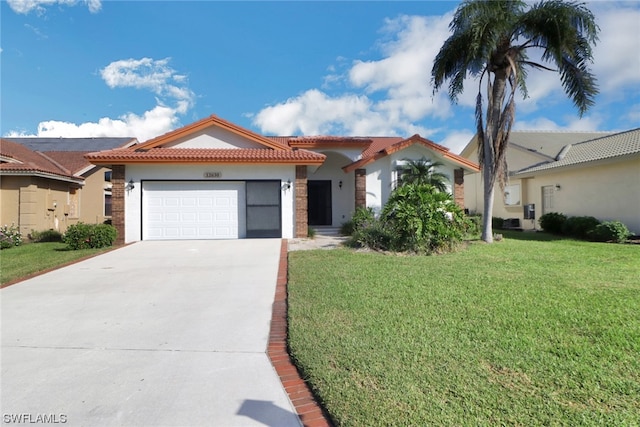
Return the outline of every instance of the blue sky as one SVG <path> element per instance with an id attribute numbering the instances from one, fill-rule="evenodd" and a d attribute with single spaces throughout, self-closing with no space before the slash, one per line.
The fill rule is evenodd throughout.
<path id="1" fill-rule="evenodd" d="M 90 136 L 134 136 L 143 141 L 212 114 L 266 135 L 421 135 L 459 152 L 474 134 L 473 109 L 478 82 L 468 81 L 457 105 L 451 105 L 444 91 L 433 96 L 430 75 L 432 61 L 448 34 L 448 25 L 457 2 L 279 2 L 10 0 L 1 2 L 0 70 L 1 88 L 0 133 L 4 135 L 85 137 Z M 640 125 L 640 2 L 588 2 L 601 29 L 593 65 L 601 90 L 595 105 L 582 119 L 562 91 L 557 73 L 531 71 L 528 82 L 530 99 L 517 98 L 516 129 L 565 130 L 627 130 Z"/>

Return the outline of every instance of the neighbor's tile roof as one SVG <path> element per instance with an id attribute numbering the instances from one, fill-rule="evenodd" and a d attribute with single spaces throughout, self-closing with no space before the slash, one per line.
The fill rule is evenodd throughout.
<path id="1" fill-rule="evenodd" d="M 101 137 L 79 138 L 65 138 L 59 137 L 53 138 L 31 137 L 4 137 L 3 139 L 18 143 L 34 151 L 47 152 L 55 151 L 56 152 L 92 152 L 120 148 L 133 144 L 138 141 L 132 137 Z"/>
<path id="2" fill-rule="evenodd" d="M 26 149 L 38 154 L 40 157 L 44 157 L 61 169 L 73 175 L 81 173 L 89 168 L 94 166 L 83 156 L 87 153 L 112 149 L 128 147 L 136 143 L 137 139 L 130 137 L 102 137 L 80 138 L 44 138 L 36 137 L 16 138 L 10 137 L 2 139 L 19 145 Z M 22 153 L 27 153 L 23 149 Z"/>
<path id="3" fill-rule="evenodd" d="M 93 163 L 99 164 L 122 163 L 171 163 L 175 162 L 188 163 L 271 163 L 276 164 L 280 163 L 307 164 L 320 164 L 327 158 L 322 154 L 300 149 L 287 151 L 262 148 L 215 149 L 197 148 L 154 148 L 143 150 L 129 148 L 129 149 L 110 150 L 105 152 L 88 153 L 85 157 Z"/>
<path id="4" fill-rule="evenodd" d="M 67 180 L 82 182 L 82 178 L 74 176 L 69 169 L 42 153 L 34 151 L 20 144 L 4 139 L 0 139 L 0 155 L 13 161 L 0 163 L 0 173 L 6 175 L 44 175 L 55 179 L 60 178 Z"/>
<path id="5" fill-rule="evenodd" d="M 587 163 L 595 161 L 620 157 L 637 154 L 640 154 L 640 128 L 586 141 L 575 144 L 567 145 L 561 152 L 556 160 L 524 169 L 516 173 L 516 175 L 528 174 L 534 172 Z"/>

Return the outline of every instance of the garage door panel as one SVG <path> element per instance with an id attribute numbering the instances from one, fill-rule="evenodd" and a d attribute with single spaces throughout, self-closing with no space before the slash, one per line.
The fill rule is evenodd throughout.
<path id="1" fill-rule="evenodd" d="M 246 235 L 245 225 L 244 196 L 244 182 L 185 182 L 153 181 L 143 183 L 143 239 L 155 240 L 164 239 L 229 239 L 242 237 Z"/>

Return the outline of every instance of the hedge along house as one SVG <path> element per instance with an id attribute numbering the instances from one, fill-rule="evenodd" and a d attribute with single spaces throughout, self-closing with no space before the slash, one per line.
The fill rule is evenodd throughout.
<path id="1" fill-rule="evenodd" d="M 451 177 L 450 190 L 460 205 L 464 202 L 464 174 L 478 172 L 478 165 L 451 153 L 448 149 L 416 135 L 407 139 L 396 137 L 347 137 L 325 136 L 303 137 L 271 137 L 263 136 L 212 115 L 204 119 L 132 147 L 91 153 L 85 157 L 94 164 L 110 166 L 113 171 L 113 224 L 118 228 L 120 244 L 144 240 L 195 239 L 227 239 L 261 237 L 293 238 L 307 236 L 308 226 L 339 226 L 350 218 L 356 207 L 367 206 L 379 210 L 387 200 L 396 179 L 395 167 L 407 158 L 427 158 L 444 163 L 442 171 Z"/>

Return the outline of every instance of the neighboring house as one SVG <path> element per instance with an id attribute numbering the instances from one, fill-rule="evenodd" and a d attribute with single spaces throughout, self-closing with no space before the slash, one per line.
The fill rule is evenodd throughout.
<path id="1" fill-rule="evenodd" d="M 271 137 L 263 136 L 214 116 L 204 119 L 140 144 L 127 148 L 92 153 L 86 156 L 93 164 L 111 167 L 113 171 L 113 224 L 118 228 L 121 242 L 160 239 L 227 239 L 251 237 L 278 237 L 287 238 L 307 236 L 309 226 L 338 226 L 350 219 L 356 207 L 367 206 L 379 211 L 386 201 L 396 179 L 394 168 L 406 158 L 428 158 L 445 164 L 440 170 L 450 177 L 450 188 L 458 203 L 462 205 L 464 196 L 464 174 L 478 172 L 477 164 L 453 154 L 446 148 L 416 135 L 406 139 L 399 137 L 346 137 L 326 136 L 304 137 Z"/>
<path id="2" fill-rule="evenodd" d="M 128 146 L 138 142 L 133 138 L 10 138 L 0 139 L 0 224 L 16 224 L 24 236 L 28 235 L 31 231 L 56 230 L 64 232 L 69 225 L 82 221 L 88 223 L 101 223 L 111 218 L 111 171 L 107 168 L 91 164 L 84 156 L 90 152 Z"/>
<path id="3" fill-rule="evenodd" d="M 550 212 L 559 212 L 569 216 L 592 216 L 602 220 L 620 220 L 635 234 L 640 234 L 640 128 L 623 132 L 511 132 L 507 157 L 509 172 L 509 181 L 503 194 L 497 187 L 492 216 L 517 219 L 520 227 L 530 230 L 539 227 L 537 221 L 541 215 Z M 473 212 L 481 213 L 483 209 L 483 188 L 480 174 L 467 177 L 465 184 L 465 206 Z M 477 161 L 477 142 L 475 138 L 462 150 L 462 156 L 473 161 Z M 535 215 L 527 215 L 533 208 Z"/>

